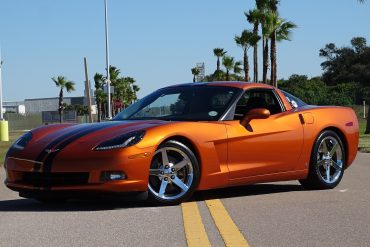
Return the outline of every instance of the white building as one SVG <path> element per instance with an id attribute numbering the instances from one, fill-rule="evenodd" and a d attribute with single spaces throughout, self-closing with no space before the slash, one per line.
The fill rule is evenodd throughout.
<path id="1" fill-rule="evenodd" d="M 198 64 L 197 62 L 196 67 L 199 71 L 199 75 L 197 76 L 196 81 L 202 81 L 204 79 L 205 75 L 205 63 L 203 62 L 199 63 Z"/>
<path id="2" fill-rule="evenodd" d="M 5 112 L 11 113 L 15 113 L 24 115 L 26 113 L 25 106 L 25 105 L 23 101 L 18 101 L 20 102 L 3 102 L 3 110 L 2 108 L 3 113 L 7 113 Z"/>

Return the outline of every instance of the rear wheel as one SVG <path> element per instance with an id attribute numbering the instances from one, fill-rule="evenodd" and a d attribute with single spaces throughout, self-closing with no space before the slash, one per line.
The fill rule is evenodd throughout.
<path id="1" fill-rule="evenodd" d="M 172 205 L 180 203 L 190 198 L 199 182 L 199 164 L 197 159 L 193 152 L 185 144 L 175 141 L 169 141 L 160 146 L 153 156 L 149 173 L 149 184 L 148 182 L 149 199 L 153 202 L 164 205 Z"/>
<path id="2" fill-rule="evenodd" d="M 341 180 L 343 176 L 345 165 L 345 160 L 346 160 L 344 147 L 341 138 L 335 132 L 330 130 L 326 130 L 321 133 L 315 142 L 312 152 L 310 162 L 309 173 L 307 178 L 299 181 L 304 187 L 311 189 L 331 189 L 337 186 Z"/>

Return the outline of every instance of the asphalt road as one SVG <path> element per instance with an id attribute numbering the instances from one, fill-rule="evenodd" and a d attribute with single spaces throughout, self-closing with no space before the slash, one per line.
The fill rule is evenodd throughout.
<path id="1" fill-rule="evenodd" d="M 370 246 L 370 154 L 359 154 L 353 166 L 347 170 L 341 183 L 336 189 L 324 191 L 313 191 L 303 190 L 296 181 L 289 182 L 255 185 L 197 193 L 193 199 L 198 207 L 211 246 L 225 246 L 224 241 L 204 200 L 219 199 L 250 246 Z M 187 237 L 184 230 L 184 221 L 181 206 L 165 207 L 149 207 L 144 203 L 109 202 L 105 201 L 74 201 L 56 205 L 45 205 L 32 200 L 19 198 L 16 193 L 7 189 L 1 183 L 0 188 L 0 246 L 187 246 Z M 0 180 L 4 180 L 4 172 L 1 167 Z"/>

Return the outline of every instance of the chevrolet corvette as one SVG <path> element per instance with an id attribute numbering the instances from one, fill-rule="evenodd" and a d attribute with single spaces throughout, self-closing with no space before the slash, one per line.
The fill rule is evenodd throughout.
<path id="1" fill-rule="evenodd" d="M 357 153 L 359 134 L 357 117 L 351 108 L 331 106 L 316 106 L 308 105 L 291 94 L 265 84 L 236 82 L 213 82 L 184 84 L 166 87 L 152 93 L 133 104 L 118 114 L 110 121 L 91 124 L 56 124 L 39 127 L 26 133 L 11 146 L 5 157 L 6 186 L 18 193 L 23 197 L 46 201 L 72 198 L 81 194 L 131 196 L 142 199 L 147 198 L 155 203 L 167 205 L 177 204 L 190 198 L 195 191 L 257 183 L 293 180 L 298 180 L 305 188 L 316 189 L 330 189 L 336 187 L 341 180 L 344 172 L 353 162 Z"/>

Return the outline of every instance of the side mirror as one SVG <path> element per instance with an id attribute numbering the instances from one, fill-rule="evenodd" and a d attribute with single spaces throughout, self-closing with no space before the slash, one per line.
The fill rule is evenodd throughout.
<path id="1" fill-rule="evenodd" d="M 251 120 L 256 119 L 266 119 L 270 117 L 270 112 L 268 109 L 262 108 L 251 109 L 248 113 L 246 113 L 239 123 L 243 126 L 247 127 Z"/>

